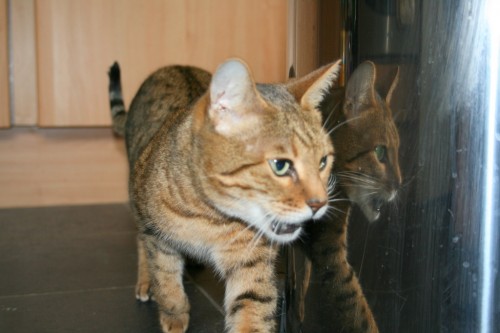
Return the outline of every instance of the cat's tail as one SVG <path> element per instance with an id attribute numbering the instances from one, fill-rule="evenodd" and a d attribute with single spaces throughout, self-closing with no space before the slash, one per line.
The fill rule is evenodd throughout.
<path id="1" fill-rule="evenodd" d="M 115 133 L 123 137 L 125 133 L 125 125 L 127 117 L 127 113 L 126 112 L 122 94 L 121 82 L 120 73 L 120 68 L 118 63 L 114 62 L 110 69 L 108 73 L 109 79 L 109 98 L 112 117 L 112 126 Z"/>

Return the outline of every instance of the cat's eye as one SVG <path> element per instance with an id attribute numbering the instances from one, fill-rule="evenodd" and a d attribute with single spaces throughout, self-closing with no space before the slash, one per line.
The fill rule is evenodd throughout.
<path id="1" fill-rule="evenodd" d="M 327 156 L 325 156 L 321 158 L 319 168 L 320 171 L 324 170 L 327 165 Z"/>
<path id="2" fill-rule="evenodd" d="M 284 176 L 288 174 L 291 170 L 292 166 L 292 162 L 290 160 L 284 159 L 274 159 L 268 161 L 273 172 L 278 176 Z"/>
<path id="3" fill-rule="evenodd" d="M 378 161 L 383 162 L 386 156 L 386 147 L 382 145 L 379 145 L 375 147 L 375 154 L 378 160 Z"/>

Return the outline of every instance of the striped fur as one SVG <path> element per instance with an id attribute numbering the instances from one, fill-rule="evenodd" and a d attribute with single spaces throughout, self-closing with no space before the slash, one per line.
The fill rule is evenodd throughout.
<path id="1" fill-rule="evenodd" d="M 291 242 L 301 234 L 305 221 L 322 217 L 328 209 L 328 185 L 334 153 L 330 138 L 322 126 L 322 119 L 316 105 L 325 91 L 335 82 L 339 68 L 339 62 L 319 69 L 305 80 L 295 80 L 288 83 L 271 85 L 255 84 L 248 66 L 239 60 L 229 60 L 220 66 L 212 77 L 208 72 L 194 67 L 174 66 L 159 69 L 142 84 L 127 113 L 123 113 L 117 68 L 110 70 L 110 97 L 115 131 L 125 133 L 130 166 L 129 188 L 131 204 L 138 226 L 139 275 L 136 290 L 137 298 L 146 302 L 152 295 L 159 305 L 161 326 L 164 332 L 183 332 L 188 328 L 190 306 L 182 285 L 182 272 L 186 255 L 209 263 L 226 282 L 225 307 L 226 332 L 271 332 L 275 330 L 277 293 L 274 266 L 278 244 Z M 122 125 L 122 117 L 126 117 L 126 124 Z"/>
<path id="2" fill-rule="evenodd" d="M 336 153 L 336 160 L 333 172 L 339 184 L 331 199 L 336 207 L 330 217 L 307 227 L 308 241 L 302 249 L 306 254 L 305 272 L 298 297 L 299 308 L 297 316 L 303 320 L 307 313 L 307 309 L 304 304 L 311 277 L 318 280 L 322 295 L 328 300 L 322 308 L 320 318 L 326 317 L 331 326 L 327 328 L 332 332 L 369 333 L 378 333 L 377 324 L 365 298 L 357 277 L 347 258 L 347 228 L 352 205 L 356 204 L 360 206 L 368 220 L 373 221 L 379 218 L 380 204 L 393 200 L 401 181 L 398 158 L 399 138 L 390 107 L 390 99 L 397 84 L 398 74 L 396 70 L 382 82 L 378 82 L 375 64 L 367 61 L 358 67 L 348 82 L 344 95 L 342 90 L 337 90 L 322 108 L 328 123 Z M 377 146 L 385 146 L 385 155 L 379 160 L 375 151 Z"/>

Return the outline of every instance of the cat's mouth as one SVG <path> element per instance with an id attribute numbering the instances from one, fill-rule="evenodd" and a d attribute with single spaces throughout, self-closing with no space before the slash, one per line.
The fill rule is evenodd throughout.
<path id="1" fill-rule="evenodd" d="M 374 211 L 380 214 L 381 209 L 385 202 L 386 201 L 381 198 L 374 198 L 372 201 L 372 207 Z"/>
<path id="2" fill-rule="evenodd" d="M 300 224 L 289 224 L 276 221 L 273 221 L 270 226 L 273 233 L 277 235 L 289 235 L 293 234 L 298 230 L 300 229 L 302 225 Z"/>
<path id="3" fill-rule="evenodd" d="M 382 208 L 383 206 L 386 202 L 387 201 L 380 197 L 375 197 L 370 200 L 360 204 L 360 208 L 361 208 L 365 216 L 370 222 L 374 222 L 375 221 L 380 217 Z"/>
<path id="4" fill-rule="evenodd" d="M 376 198 L 372 200 L 372 215 L 371 220 L 372 222 L 378 220 L 381 214 L 381 210 L 385 202 L 383 199 L 379 198 Z"/>
<path id="5" fill-rule="evenodd" d="M 363 210 L 364 214 L 370 222 L 373 222 L 379 219 L 381 215 L 381 211 L 383 207 L 387 202 L 392 200 L 394 198 L 392 197 L 387 200 L 386 198 L 379 196 L 374 198 L 373 198 L 364 205 L 361 205 L 361 209 Z"/>

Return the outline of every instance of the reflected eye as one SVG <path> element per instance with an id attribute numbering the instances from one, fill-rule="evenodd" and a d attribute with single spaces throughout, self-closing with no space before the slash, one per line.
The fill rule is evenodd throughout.
<path id="1" fill-rule="evenodd" d="M 275 160 L 270 160 L 268 161 L 274 173 L 278 176 L 284 176 L 288 174 L 289 173 L 292 166 L 292 162 L 290 160 L 284 159 L 273 159 Z"/>
<path id="2" fill-rule="evenodd" d="M 375 147 L 375 154 L 378 160 L 381 162 L 385 159 L 386 155 L 386 147 L 382 145 L 379 145 Z"/>
<path id="3" fill-rule="evenodd" d="M 325 156 L 321 158 L 319 168 L 320 171 L 324 170 L 327 164 L 327 156 Z"/>

